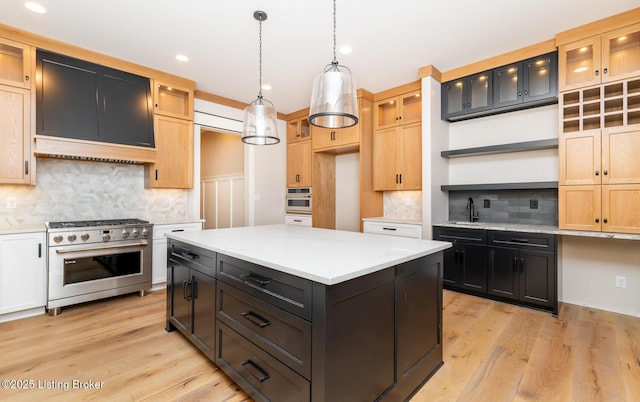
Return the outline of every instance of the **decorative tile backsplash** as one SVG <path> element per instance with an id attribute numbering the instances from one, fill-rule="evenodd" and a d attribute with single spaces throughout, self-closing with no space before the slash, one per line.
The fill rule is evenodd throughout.
<path id="1" fill-rule="evenodd" d="M 383 202 L 384 216 L 405 219 L 413 219 L 422 220 L 422 191 L 384 191 Z"/>
<path id="2" fill-rule="evenodd" d="M 39 158 L 37 162 L 37 186 L 32 186 L 0 184 L 0 226 L 7 226 L 29 224 L 38 224 L 49 221 L 132 218 L 155 220 L 182 219 L 187 217 L 187 191 L 178 189 L 144 189 L 144 166 L 138 165 Z M 15 208 L 7 207 L 15 199 Z"/>
<path id="3" fill-rule="evenodd" d="M 558 193 L 556 189 L 537 189 L 533 190 L 512 190 L 490 191 L 455 191 L 449 192 L 449 221 L 469 221 L 469 211 L 467 207 L 469 196 L 473 199 L 474 208 L 478 214 L 480 222 L 523 224 L 558 226 Z M 485 207 L 485 200 L 488 200 L 489 207 Z"/>

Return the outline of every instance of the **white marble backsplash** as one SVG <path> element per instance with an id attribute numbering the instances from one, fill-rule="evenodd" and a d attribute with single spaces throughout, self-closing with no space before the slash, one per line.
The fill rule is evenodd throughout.
<path id="1" fill-rule="evenodd" d="M 5 226 L 37 224 L 52 221 L 132 218 L 158 220 L 183 219 L 187 217 L 187 191 L 178 189 L 144 189 L 144 165 L 139 165 L 41 158 L 37 160 L 37 186 L 0 184 L 0 227 Z M 14 198 L 16 208 L 7 208 Z"/>
<path id="2" fill-rule="evenodd" d="M 422 191 L 384 191 L 383 202 L 384 216 L 396 218 L 422 220 Z"/>

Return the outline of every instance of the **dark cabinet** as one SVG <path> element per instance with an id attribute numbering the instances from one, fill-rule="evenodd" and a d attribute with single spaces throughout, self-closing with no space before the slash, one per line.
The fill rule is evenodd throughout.
<path id="1" fill-rule="evenodd" d="M 167 331 L 177 329 L 188 338 L 208 357 L 214 361 L 216 293 L 215 264 L 215 253 L 210 252 L 193 246 L 172 242 L 168 249 L 167 282 Z"/>
<path id="2" fill-rule="evenodd" d="M 512 303 L 549 310 L 554 314 L 558 312 L 557 293 L 557 236 L 550 234 L 544 234 L 444 227 L 433 227 L 433 239 L 451 242 L 453 247 L 444 251 L 443 284 L 445 288 Z"/>
<path id="3" fill-rule="evenodd" d="M 552 52 L 540 56 L 527 59 L 480 73 L 443 83 L 441 87 L 441 119 L 451 121 L 457 121 L 534 107 L 557 103 L 558 82 L 558 69 L 557 52 Z"/>
<path id="4" fill-rule="evenodd" d="M 557 52 L 553 52 L 544 55 L 493 69 L 493 82 L 494 86 L 493 97 L 493 107 L 497 108 L 517 105 L 525 103 L 542 102 L 549 100 L 554 101 L 557 97 Z"/>
<path id="5" fill-rule="evenodd" d="M 512 232 L 499 232 L 489 231 L 489 263 L 488 292 L 493 295 L 515 300 L 530 305 L 551 308 L 557 315 L 557 277 L 556 236 L 544 234 L 527 234 Z"/>
<path id="6" fill-rule="evenodd" d="M 486 111 L 491 109 L 493 100 L 492 93 L 492 75 L 491 71 L 487 71 L 442 84 L 442 119 L 446 119 L 461 118 L 467 115 L 474 113 Z"/>
<path id="7" fill-rule="evenodd" d="M 41 135 L 146 147 L 154 147 L 153 114 L 150 80 L 148 78 L 62 55 L 38 50 L 36 54 L 36 135 Z"/>
<path id="8" fill-rule="evenodd" d="M 459 288 L 482 292 L 487 291 L 487 256 L 486 231 L 472 229 L 468 230 L 436 227 L 434 230 L 434 239 L 451 242 L 453 247 L 444 251 L 444 264 L 443 283 L 446 288 L 454 289 Z"/>

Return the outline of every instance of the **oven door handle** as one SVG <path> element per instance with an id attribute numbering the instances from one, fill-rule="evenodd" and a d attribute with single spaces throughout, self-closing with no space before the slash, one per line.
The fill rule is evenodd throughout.
<path id="1" fill-rule="evenodd" d="M 97 251 L 109 249 L 129 247 L 140 247 L 147 246 L 149 242 L 143 241 L 140 242 L 123 244 L 116 244 L 97 247 L 91 248 L 77 248 L 73 247 L 56 249 L 56 254 L 61 254 L 74 252 L 89 251 Z"/>

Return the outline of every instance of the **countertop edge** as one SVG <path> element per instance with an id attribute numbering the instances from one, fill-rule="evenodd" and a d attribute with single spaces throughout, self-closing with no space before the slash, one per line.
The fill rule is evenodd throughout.
<path id="1" fill-rule="evenodd" d="M 534 233 L 551 234 L 563 236 L 601 238 L 629 240 L 640 240 L 640 234 L 615 233 L 607 232 L 583 231 L 558 229 L 558 227 L 550 226 L 526 225 L 495 223 L 472 223 L 450 222 L 432 223 L 432 227 L 446 227 L 466 229 L 491 230 Z"/>

